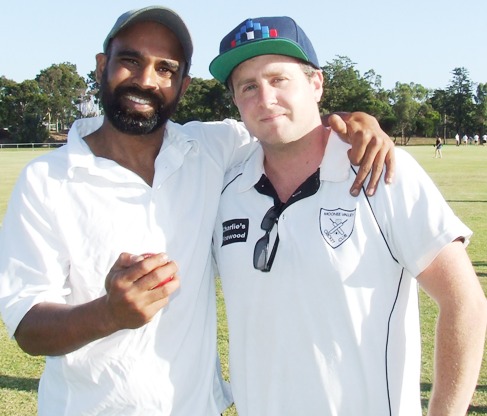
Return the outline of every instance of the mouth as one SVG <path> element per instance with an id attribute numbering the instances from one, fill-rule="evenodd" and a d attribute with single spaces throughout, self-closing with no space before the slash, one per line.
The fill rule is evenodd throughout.
<path id="1" fill-rule="evenodd" d="M 261 119 L 262 122 L 272 122 L 284 116 L 284 114 L 280 114 L 280 113 L 278 114 L 270 114 L 263 117 Z"/>
<path id="2" fill-rule="evenodd" d="M 133 102 L 137 104 L 144 105 L 152 105 L 152 101 L 149 99 L 134 95 L 130 94 L 126 96 L 126 99 Z"/>
<path id="3" fill-rule="evenodd" d="M 156 106 L 153 100 L 148 97 L 144 97 L 133 93 L 129 93 L 124 95 L 123 99 L 125 102 L 125 106 L 131 111 L 142 113 L 150 113 L 155 111 Z"/>

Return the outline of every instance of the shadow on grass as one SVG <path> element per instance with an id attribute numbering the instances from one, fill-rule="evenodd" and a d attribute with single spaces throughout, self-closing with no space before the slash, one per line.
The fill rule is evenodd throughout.
<path id="1" fill-rule="evenodd" d="M 423 409 L 427 409 L 428 407 L 428 400 L 430 399 L 423 397 L 427 394 L 428 394 L 428 398 L 432 387 L 432 384 L 430 383 L 421 383 L 420 385 L 420 389 L 422 394 L 421 401 L 421 405 Z"/>
<path id="2" fill-rule="evenodd" d="M 487 414 L 487 406 L 480 406 L 470 405 L 468 409 L 468 414 L 470 414 L 474 412 L 477 414 Z"/>
<path id="3" fill-rule="evenodd" d="M 475 261 L 477 262 L 472 262 L 472 265 L 475 267 L 473 268 L 487 267 L 487 262 L 483 261 Z M 477 276 L 480 277 L 487 277 L 487 273 L 483 272 L 477 272 Z"/>
<path id="4" fill-rule="evenodd" d="M 469 414 L 475 412 L 478 414 L 487 414 L 487 406 L 485 405 L 470 405 L 468 412 Z M 483 393 L 487 392 L 487 385 L 477 385 L 476 390 L 478 392 L 483 392 Z"/>
<path id="5" fill-rule="evenodd" d="M 26 378 L 1 375 L 0 376 L 0 389 L 3 388 L 11 390 L 23 391 L 28 392 L 36 392 L 38 388 L 39 379 L 35 378 Z"/>
<path id="6" fill-rule="evenodd" d="M 454 200 L 448 199 L 447 202 L 464 203 L 487 203 L 487 200 Z"/>
<path id="7" fill-rule="evenodd" d="M 483 405 L 473 405 L 471 404 L 468 409 L 468 414 L 472 413 L 479 414 L 487 414 L 487 406 Z M 430 393 L 432 387 L 432 383 L 421 383 L 421 391 L 423 394 Z M 476 390 L 478 392 L 487 392 L 487 385 L 477 385 Z M 421 401 L 422 408 L 425 409 L 428 407 L 428 398 L 422 398 Z"/>

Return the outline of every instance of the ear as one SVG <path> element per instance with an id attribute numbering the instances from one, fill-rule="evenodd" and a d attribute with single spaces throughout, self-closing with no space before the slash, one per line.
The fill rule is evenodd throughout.
<path id="1" fill-rule="evenodd" d="M 312 80 L 312 82 L 315 88 L 315 96 L 316 102 L 320 102 L 323 92 L 323 85 L 324 81 L 323 74 L 321 70 L 317 70 L 316 72 L 315 70 Z"/>
<path id="2" fill-rule="evenodd" d="M 189 76 L 185 76 L 182 81 L 181 96 L 182 97 L 185 93 L 191 82 L 191 77 Z"/>
<path id="3" fill-rule="evenodd" d="M 96 76 L 96 80 L 99 84 L 100 83 L 102 78 L 102 75 L 106 67 L 108 58 L 106 54 L 102 53 L 98 53 L 96 56 L 96 73 L 95 71 Z"/>

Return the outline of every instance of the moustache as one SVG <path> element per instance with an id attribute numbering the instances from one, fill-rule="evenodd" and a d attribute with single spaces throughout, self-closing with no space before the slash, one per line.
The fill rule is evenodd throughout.
<path id="1" fill-rule="evenodd" d="M 150 91 L 140 89 L 136 87 L 131 86 L 129 87 L 119 87 L 113 92 L 118 99 L 122 97 L 129 97 L 132 99 L 152 105 L 155 108 L 162 108 L 165 104 L 163 98 L 154 93 Z"/>

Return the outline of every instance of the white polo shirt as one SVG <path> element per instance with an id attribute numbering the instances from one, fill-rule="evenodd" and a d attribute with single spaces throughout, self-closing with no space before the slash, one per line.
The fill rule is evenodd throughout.
<path id="1" fill-rule="evenodd" d="M 250 142 L 248 132 L 234 121 L 219 123 L 191 123 L 185 126 L 168 123 L 162 148 L 156 160 L 153 187 L 147 185 L 139 176 L 110 160 L 95 157 L 82 138 L 101 126 L 101 117 L 77 121 L 69 133 L 67 145 L 42 156 L 30 163 L 22 173 L 13 192 L 0 235 L 0 304 L 2 315 L 11 337 L 27 311 L 35 304 L 45 301 L 78 305 L 104 295 L 105 277 L 120 253 L 166 252 L 180 266 L 181 288 L 170 300 L 169 306 L 156 315 L 151 322 L 138 329 L 120 331 L 64 356 L 47 358 L 39 389 L 39 415 L 169 415 L 174 416 L 219 415 L 230 399 L 216 378 L 216 315 L 214 282 L 211 264 L 211 239 L 225 170 L 250 150 L 241 144 Z"/>
<path id="2" fill-rule="evenodd" d="M 275 260 L 269 273 L 253 268 L 254 246 L 266 232 L 260 228 L 263 217 L 274 204 L 274 199 L 254 189 L 263 174 L 263 154 L 261 150 L 242 166 L 231 171 L 226 178 L 227 185 L 222 195 L 214 236 L 214 250 L 222 281 L 227 310 L 230 338 L 230 367 L 232 390 L 239 416 L 278 416 L 315 415 L 406 416 L 421 415 L 420 392 L 420 341 L 417 285 L 414 277 L 426 268 L 444 246 L 459 236 L 469 237 L 472 233 L 453 213 L 428 176 L 406 152 L 396 148 L 397 167 L 394 184 L 385 186 L 382 181 L 374 197 L 368 198 L 363 192 L 356 198 L 348 194 L 355 176 L 346 153 L 348 147 L 332 133 L 319 172 L 311 186 L 296 193 L 295 202 L 285 207 L 270 234 L 269 252 L 279 236 Z"/>

